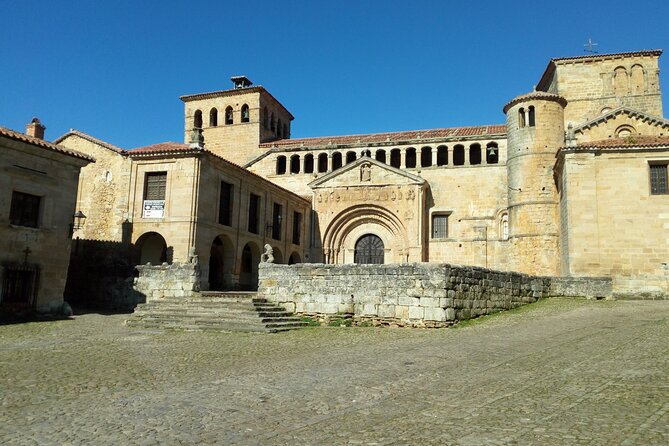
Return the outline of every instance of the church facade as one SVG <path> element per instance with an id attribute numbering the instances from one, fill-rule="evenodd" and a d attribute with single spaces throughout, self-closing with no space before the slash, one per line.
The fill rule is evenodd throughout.
<path id="1" fill-rule="evenodd" d="M 124 241 L 138 247 L 138 262 L 185 261 L 195 253 L 201 259 L 203 289 L 252 288 L 262 246 L 272 245 L 278 263 L 385 263 L 430 262 L 470 265 L 549 276 L 612 277 L 616 293 L 666 296 L 669 279 L 669 198 L 667 182 L 669 159 L 669 121 L 663 118 L 658 66 L 659 50 L 551 59 L 535 90 L 510 100 L 503 108 L 507 120 L 504 124 L 315 138 L 291 138 L 292 113 L 266 90 L 243 77 L 233 77 L 233 89 L 184 96 L 184 143 L 166 143 L 125 151 L 75 130 L 55 142 L 93 156 L 99 161 L 82 169 L 82 186 L 77 204 L 89 218 L 79 234 L 81 238 Z M 99 198 L 105 187 L 113 191 Z"/>

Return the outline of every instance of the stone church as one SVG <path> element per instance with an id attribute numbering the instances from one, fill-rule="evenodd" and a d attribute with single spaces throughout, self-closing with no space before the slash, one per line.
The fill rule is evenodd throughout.
<path id="1" fill-rule="evenodd" d="M 547 276 L 612 277 L 615 293 L 666 297 L 669 280 L 669 191 L 666 180 L 669 161 L 669 122 L 663 117 L 658 65 L 661 49 L 551 59 L 533 91 L 501 104 L 507 120 L 502 124 L 314 138 L 291 138 L 292 113 L 268 91 L 242 76 L 234 77 L 231 89 L 181 96 L 184 106 L 184 143 L 170 142 L 126 150 L 74 129 L 54 142 L 95 158 L 97 162 L 82 168 L 76 208 L 87 216 L 86 223 L 74 233 L 75 239 L 107 246 L 130 246 L 134 263 L 184 262 L 197 254 L 201 267 L 201 289 L 253 289 L 257 284 L 258 265 L 264 245 L 272 246 L 276 263 L 390 263 L 423 262 L 461 264 Z"/>

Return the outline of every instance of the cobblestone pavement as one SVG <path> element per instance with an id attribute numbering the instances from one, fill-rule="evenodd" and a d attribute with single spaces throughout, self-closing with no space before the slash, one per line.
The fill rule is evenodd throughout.
<path id="1" fill-rule="evenodd" d="M 385 445 L 669 445 L 669 301 L 596 301 L 550 300 L 452 329 L 430 330 L 378 328 L 311 328 L 277 335 L 134 331 L 122 325 L 125 316 L 82 315 L 72 320 L 0 326 L 0 444 L 104 444 Z"/>

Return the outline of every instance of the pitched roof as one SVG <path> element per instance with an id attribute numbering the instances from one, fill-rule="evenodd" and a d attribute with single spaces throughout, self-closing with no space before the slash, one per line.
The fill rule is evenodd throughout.
<path id="1" fill-rule="evenodd" d="M 625 106 L 620 106 L 577 126 L 573 129 L 575 133 L 581 133 L 585 130 L 608 120 L 620 114 L 626 114 L 632 117 L 638 118 L 645 122 L 661 126 L 669 126 L 669 121 L 661 117 L 653 116 L 641 111 Z"/>
<path id="2" fill-rule="evenodd" d="M 252 175 L 258 178 L 263 182 L 271 185 L 305 201 L 309 201 L 305 197 L 298 195 L 291 191 L 274 183 L 259 175 L 236 164 L 204 148 L 176 142 L 164 142 L 160 143 L 131 149 L 127 151 L 127 155 L 131 157 L 137 156 L 142 157 L 165 155 L 182 155 L 199 154 L 203 153 L 218 159 L 241 173 Z"/>
<path id="3" fill-rule="evenodd" d="M 95 162 L 95 158 L 77 151 L 66 148 L 39 138 L 31 137 L 22 133 L 14 131 L 0 126 L 0 135 L 16 141 L 18 141 L 26 143 L 49 150 L 91 162 Z"/>
<path id="4" fill-rule="evenodd" d="M 568 61 L 577 60 L 597 60 L 636 56 L 660 56 L 664 52 L 660 49 L 653 50 L 642 50 L 630 52 L 609 53 L 601 54 L 593 54 L 578 56 L 567 57 L 553 58 L 550 60 L 553 62 Z"/>
<path id="5" fill-rule="evenodd" d="M 669 137 L 633 135 L 632 135 L 631 136 L 620 138 L 612 138 L 601 140 L 582 143 L 572 147 L 566 147 L 563 149 L 601 149 L 624 148 L 632 147 L 645 148 L 654 148 L 665 147 L 669 148 Z"/>
<path id="6" fill-rule="evenodd" d="M 655 56 L 659 57 L 663 52 L 660 48 L 655 50 L 643 50 L 632 52 L 626 52 L 603 54 L 593 54 L 578 56 L 556 58 L 552 58 L 549 62 L 537 85 L 537 90 L 545 90 L 552 74 L 555 70 L 556 64 L 563 62 L 584 62 L 638 56 Z"/>
<path id="7" fill-rule="evenodd" d="M 109 143 L 94 137 L 84 132 L 74 129 L 70 129 L 70 131 L 53 141 L 54 144 L 58 144 L 69 136 L 77 136 L 89 141 L 93 143 L 106 148 L 120 154 L 124 154 L 125 150 Z"/>
<path id="8" fill-rule="evenodd" d="M 564 108 L 567 104 L 567 100 L 563 97 L 557 94 L 540 91 L 534 91 L 521 95 L 513 99 L 506 104 L 503 108 L 503 112 L 506 113 L 508 110 L 510 108 L 516 104 L 522 102 L 535 99 L 552 101 L 560 103 Z"/>
<path id="9" fill-rule="evenodd" d="M 385 142 L 392 142 L 396 143 L 407 142 L 414 140 L 424 140 L 451 137 L 486 136 L 497 136 L 506 134 L 506 125 L 485 125 L 483 126 L 461 127 L 406 131 L 366 134 L 288 139 L 279 140 L 267 143 L 260 144 L 259 147 L 264 148 L 270 148 L 274 147 L 285 148 L 307 146 L 305 147 L 339 145 L 364 145 Z"/>
<path id="10" fill-rule="evenodd" d="M 270 92 L 260 85 L 250 87 L 221 90 L 211 92 L 183 95 L 178 98 L 184 102 L 186 102 L 203 99 L 207 99 L 219 97 L 232 96 L 248 93 L 264 93 L 274 101 L 287 112 L 292 121 L 294 117 Z"/>

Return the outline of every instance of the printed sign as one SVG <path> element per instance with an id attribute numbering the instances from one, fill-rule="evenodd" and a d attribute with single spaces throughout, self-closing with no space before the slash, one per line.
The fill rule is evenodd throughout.
<path id="1" fill-rule="evenodd" d="M 143 209 L 143 218 L 163 218 L 164 216 L 165 200 L 144 200 Z"/>

